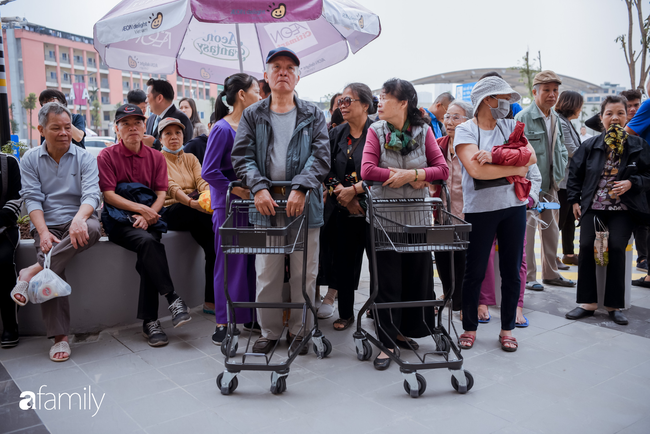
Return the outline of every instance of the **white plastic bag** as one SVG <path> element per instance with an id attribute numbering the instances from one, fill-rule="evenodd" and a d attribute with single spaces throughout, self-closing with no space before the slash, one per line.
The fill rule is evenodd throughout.
<path id="1" fill-rule="evenodd" d="M 44 264 L 44 269 L 32 278 L 29 284 L 28 291 L 29 301 L 36 304 L 42 303 L 56 297 L 62 297 L 71 295 L 71 288 L 69 284 L 62 279 L 54 272 L 49 268 L 52 249 L 45 255 Z"/>

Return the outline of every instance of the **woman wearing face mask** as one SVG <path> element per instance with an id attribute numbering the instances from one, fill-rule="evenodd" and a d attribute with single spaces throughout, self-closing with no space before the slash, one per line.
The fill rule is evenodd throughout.
<path id="1" fill-rule="evenodd" d="M 536 163 L 535 153 L 529 143 L 526 147 L 531 153 L 528 162 L 522 167 L 491 164 L 491 149 L 508 141 L 516 126 L 516 121 L 505 118 L 510 110 L 510 104 L 519 101 L 521 97 L 500 77 L 488 77 L 479 81 L 472 90 L 471 96 L 475 118 L 458 126 L 455 132 L 454 148 L 461 163 L 465 220 L 472 225 L 467 252 L 466 268 L 462 290 L 463 333 L 458 341 L 462 349 L 469 349 L 474 345 L 478 323 L 478 308 L 481 285 L 485 275 L 489 256 L 495 236 L 498 242 L 502 285 L 501 326 L 499 341 L 503 350 L 509 352 L 516 351 L 518 344 L 511 332 L 515 327 L 517 304 L 520 292 L 520 271 L 526 224 L 526 205 L 528 198 L 519 198 L 514 183 L 509 183 L 504 177 L 518 176 L 526 177 L 530 165 Z"/>
<path id="2" fill-rule="evenodd" d="M 221 240 L 218 230 L 226 220 L 226 196 L 230 182 L 237 180 L 231 161 L 231 153 L 236 132 L 244 109 L 261 100 L 258 81 L 248 74 L 238 73 L 226 78 L 222 92 L 218 95 L 215 107 L 216 122 L 213 126 L 209 136 L 203 164 L 202 176 L 209 183 L 213 213 L 212 219 L 215 235 L 212 239 L 217 257 L 214 270 L 215 305 L 216 327 L 212 340 L 215 345 L 220 345 L 227 334 L 227 306 L 224 288 L 224 254 L 221 248 Z M 254 255 L 231 255 L 228 259 L 228 288 L 231 299 L 236 302 L 254 301 L 256 280 Z M 244 330 L 259 330 L 259 325 L 255 322 L 250 309 L 238 309 L 236 313 L 237 322 L 244 323 Z M 231 199 L 249 199 L 249 191 L 236 186 L 232 191 Z"/>
<path id="3" fill-rule="evenodd" d="M 336 274 L 336 287 L 338 291 L 338 304 L 339 318 L 333 324 L 334 330 L 341 331 L 347 329 L 354 323 L 354 295 L 358 285 L 361 271 L 366 240 L 367 223 L 365 218 L 363 186 L 360 174 L 364 146 L 368 129 L 372 122 L 367 115 L 377 113 L 377 104 L 369 87 L 361 83 L 351 83 L 344 90 L 338 101 L 339 108 L 346 123 L 334 128 L 330 132 L 331 162 L 331 170 L 326 179 L 326 184 L 332 186 L 325 208 L 325 222 L 332 227 L 329 238 L 333 269 Z M 336 290 L 330 289 L 319 310 L 319 314 L 326 309 L 332 309 Z"/>
<path id="4" fill-rule="evenodd" d="M 392 79 L 383 84 L 378 110 L 380 120 L 369 126 L 363 152 L 361 177 L 375 182 L 372 188 L 373 197 L 379 199 L 404 198 L 425 198 L 429 196 L 428 183 L 434 180 L 447 179 L 449 171 L 431 128 L 429 128 L 417 106 L 417 94 L 412 84 L 406 80 Z M 428 300 L 434 299 L 432 260 L 430 253 L 399 253 L 392 251 L 376 252 L 378 286 L 377 303 Z M 395 345 L 408 350 L 420 348 L 413 338 L 428 336 L 434 324 L 434 308 L 404 308 L 400 309 L 378 309 L 379 334 L 378 339 L 393 353 Z M 373 362 L 376 370 L 388 369 L 391 359 L 382 351 Z"/>
<path id="5" fill-rule="evenodd" d="M 167 208 L 161 218 L 167 223 L 169 230 L 178 231 L 189 231 L 197 243 L 203 248 L 205 255 L 205 278 L 204 311 L 214 311 L 214 302 L 213 272 L 215 261 L 215 253 L 212 241 L 214 234 L 212 229 L 211 218 L 199 204 L 198 195 L 209 188 L 207 182 L 201 178 L 201 166 L 196 156 L 183 152 L 183 132 L 185 127 L 178 119 L 170 117 L 159 122 L 159 137 L 162 144 L 162 152 L 165 157 L 167 165 L 169 186 L 164 206 Z"/>
<path id="6" fill-rule="evenodd" d="M 572 205 L 575 218 L 580 220 L 580 253 L 578 261 L 577 307 L 566 314 L 566 318 L 573 320 L 593 315 L 598 306 L 596 274 L 596 261 L 594 253 L 595 231 L 600 231 L 596 218 L 608 228 L 608 251 L 604 259 L 607 263 L 604 303 L 611 319 L 618 324 L 627 326 L 628 320 L 619 309 L 625 308 L 625 251 L 634 226 L 636 222 L 647 222 L 650 218 L 646 193 L 650 188 L 650 147 L 643 139 L 625 132 L 624 128 L 627 121 L 627 100 L 620 96 L 608 96 L 601 104 L 600 118 L 605 132 L 585 141 L 572 157 L 567 186 L 567 201 Z"/>

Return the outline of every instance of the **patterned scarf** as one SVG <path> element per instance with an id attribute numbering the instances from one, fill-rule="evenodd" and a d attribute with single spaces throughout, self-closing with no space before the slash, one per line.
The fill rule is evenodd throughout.
<path id="1" fill-rule="evenodd" d="M 617 124 L 612 124 L 608 129 L 604 139 L 605 143 L 617 154 L 622 155 L 624 142 L 626 141 L 628 134 L 621 125 Z"/>
<path id="2" fill-rule="evenodd" d="M 403 155 L 410 153 L 413 149 L 417 148 L 417 142 L 410 136 L 410 121 L 407 119 L 400 132 L 392 124 L 386 123 L 390 131 L 390 135 L 388 136 L 385 144 L 385 148 L 391 150 L 399 152 Z"/>

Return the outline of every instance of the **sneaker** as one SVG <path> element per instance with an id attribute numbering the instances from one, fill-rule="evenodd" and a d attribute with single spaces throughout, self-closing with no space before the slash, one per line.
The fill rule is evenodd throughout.
<path id="1" fill-rule="evenodd" d="M 318 311 L 317 315 L 319 319 L 326 319 L 332 317 L 334 314 L 334 308 L 333 304 L 329 304 L 323 302 L 319 308 Z"/>
<path id="2" fill-rule="evenodd" d="M 243 328 L 245 331 L 249 331 L 259 333 L 261 333 L 261 328 L 260 324 L 256 321 L 254 322 L 248 322 L 243 324 Z"/>
<path id="3" fill-rule="evenodd" d="M 143 335 L 147 340 L 149 345 L 153 347 L 163 346 L 168 344 L 168 339 L 161 326 L 160 321 L 156 320 L 143 324 Z"/>
<path id="4" fill-rule="evenodd" d="M 19 339 L 18 326 L 12 329 L 6 329 L 2 332 L 2 336 L 0 342 L 1 348 L 10 348 L 15 347 L 19 344 Z"/>
<path id="5" fill-rule="evenodd" d="M 647 260 L 640 260 L 642 261 L 638 261 L 636 266 L 637 270 L 645 272 L 648 272 L 648 264 Z"/>
<path id="6" fill-rule="evenodd" d="M 179 297 L 168 307 L 172 315 L 172 322 L 175 328 L 176 328 L 190 321 L 191 317 L 189 311 L 189 309 L 182 299 Z"/>
<path id="7" fill-rule="evenodd" d="M 227 327 L 225 326 L 216 326 L 215 332 L 212 336 L 212 340 L 213 344 L 218 345 L 220 346 L 225 338 L 227 334 Z"/>

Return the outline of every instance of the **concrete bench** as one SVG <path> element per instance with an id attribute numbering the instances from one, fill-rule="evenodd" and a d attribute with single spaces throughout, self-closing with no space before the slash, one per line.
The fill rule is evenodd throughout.
<path id="1" fill-rule="evenodd" d="M 71 319 L 71 333 L 89 333 L 112 327 L 136 323 L 140 278 L 135 269 L 137 255 L 109 241 L 104 236 L 93 247 L 81 254 L 74 257 L 66 269 L 66 277 L 72 288 L 70 299 Z M 204 252 L 188 232 L 178 232 L 170 231 L 161 237 L 165 247 L 171 275 L 176 291 L 191 308 L 201 305 L 204 300 Z M 18 311 L 20 334 L 43 335 L 47 334 L 42 320 L 40 306 L 30 303 Z M 33 240 L 22 240 L 16 252 L 16 263 L 18 271 L 36 262 L 36 253 Z M 166 300 L 160 297 L 159 317 L 170 316 Z"/>

